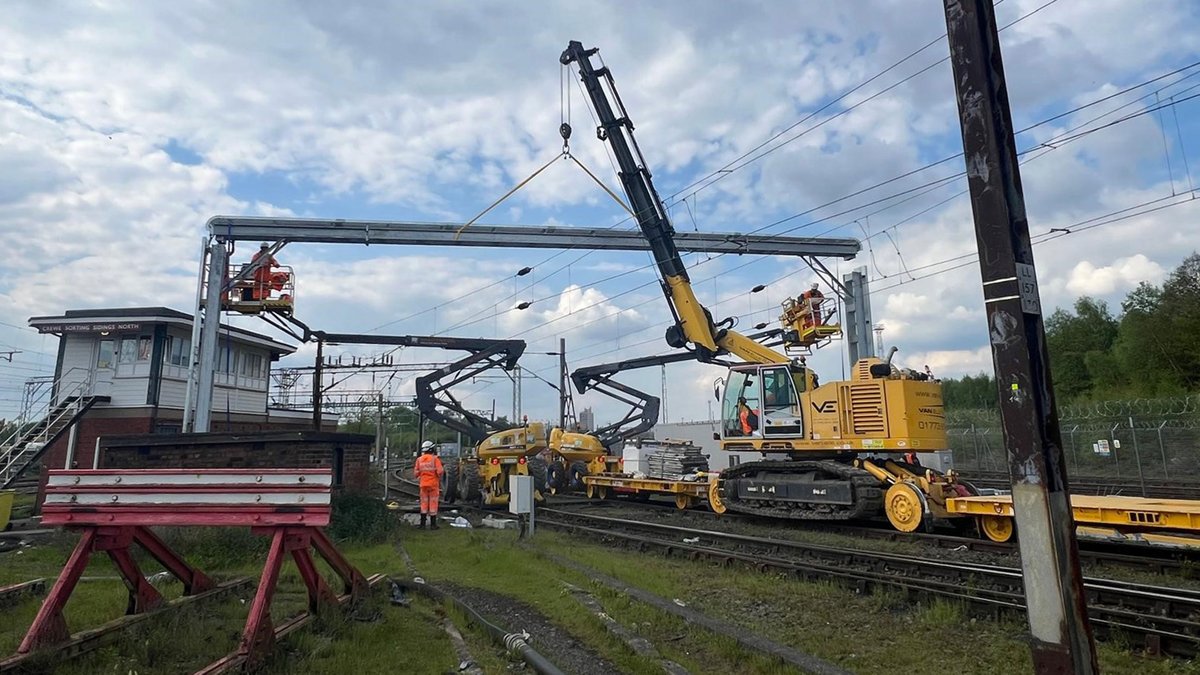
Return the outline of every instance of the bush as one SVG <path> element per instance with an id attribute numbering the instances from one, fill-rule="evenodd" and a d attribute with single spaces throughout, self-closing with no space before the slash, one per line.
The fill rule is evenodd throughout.
<path id="1" fill-rule="evenodd" d="M 387 540 L 397 531 L 398 519 L 387 508 L 382 499 L 362 493 L 348 492 L 333 496 L 331 523 L 327 530 L 330 537 L 338 541 L 351 541 L 357 543 L 379 543 Z"/>

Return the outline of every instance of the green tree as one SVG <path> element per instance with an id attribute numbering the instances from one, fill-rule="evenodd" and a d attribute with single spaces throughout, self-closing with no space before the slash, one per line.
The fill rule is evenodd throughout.
<path id="1" fill-rule="evenodd" d="M 1068 400 L 1088 396 L 1097 392 L 1097 380 L 1110 379 L 1103 357 L 1111 353 L 1118 336 L 1119 322 L 1111 314 L 1106 304 L 1085 296 L 1075 301 L 1074 312 L 1058 309 L 1046 321 L 1045 326 L 1053 381 L 1057 395 Z"/>
<path id="2" fill-rule="evenodd" d="M 1128 392 L 1137 395 L 1166 395 L 1194 391 L 1200 387 L 1200 255 L 1193 253 L 1170 274 L 1161 288 L 1144 282 L 1128 295 L 1122 306 L 1124 313 L 1115 350 L 1116 361 L 1129 380 Z"/>
<path id="3" fill-rule="evenodd" d="M 970 409 L 995 407 L 997 403 L 997 391 L 995 381 L 991 376 L 984 373 L 974 376 L 967 375 L 961 378 L 953 378 L 942 380 L 943 394 L 944 403 L 947 409 Z"/>

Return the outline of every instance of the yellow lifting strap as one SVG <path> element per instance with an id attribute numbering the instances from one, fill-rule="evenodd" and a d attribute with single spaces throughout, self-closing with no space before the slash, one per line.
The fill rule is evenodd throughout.
<path id="1" fill-rule="evenodd" d="M 472 218 L 457 230 L 455 234 L 455 241 L 458 241 L 463 231 L 526 185 L 559 159 L 569 158 L 578 166 L 615 201 L 627 212 L 632 216 L 633 212 L 619 197 L 572 154 L 567 149 L 563 153 L 553 158 L 516 185 L 501 197 Z"/>

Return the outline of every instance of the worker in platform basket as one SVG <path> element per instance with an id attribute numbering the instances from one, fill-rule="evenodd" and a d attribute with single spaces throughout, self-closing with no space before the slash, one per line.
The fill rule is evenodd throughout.
<path id="1" fill-rule="evenodd" d="M 254 254 L 250 263 L 253 267 L 253 283 L 251 287 L 243 291 L 243 299 L 257 301 L 269 299 L 273 291 L 281 290 L 287 277 L 287 272 L 275 272 L 275 268 L 280 265 L 270 252 L 270 245 L 263 241 L 258 252 Z"/>
<path id="2" fill-rule="evenodd" d="M 436 453 L 434 442 L 426 440 L 421 447 L 421 453 L 414 466 L 414 477 L 418 480 L 419 486 L 420 512 L 420 527 L 424 528 L 428 519 L 431 531 L 438 529 L 437 518 L 438 504 L 440 497 L 440 482 L 444 474 L 444 468 Z"/>
<path id="3" fill-rule="evenodd" d="M 803 292 L 800 297 L 801 305 L 801 315 L 803 319 L 803 323 L 806 328 L 810 328 L 815 327 L 821 323 L 820 311 L 820 306 L 824 301 L 824 297 L 819 288 L 819 284 L 813 283 L 810 289 Z"/>

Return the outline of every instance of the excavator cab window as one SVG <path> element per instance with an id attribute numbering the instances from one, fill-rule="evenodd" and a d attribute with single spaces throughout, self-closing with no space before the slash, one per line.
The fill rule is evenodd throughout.
<path id="1" fill-rule="evenodd" d="M 756 370 L 731 370 L 726 384 L 722 409 L 722 428 L 725 437 L 733 437 L 755 435 L 759 433 L 762 410 L 760 388 Z M 749 432 L 745 429 L 749 425 Z"/>
<path id="2" fill-rule="evenodd" d="M 797 375 L 791 367 L 785 365 L 761 367 L 760 378 L 762 382 L 764 407 L 763 431 L 766 436 L 789 436 L 803 433 L 803 419 L 800 411 L 799 396 L 796 385 L 796 377 L 803 378 L 806 374 L 802 371 Z"/>
<path id="3" fill-rule="evenodd" d="M 779 368 L 764 368 L 761 373 L 764 405 L 768 411 L 775 410 L 786 410 L 796 405 L 798 400 L 790 374 L 786 367 Z"/>

